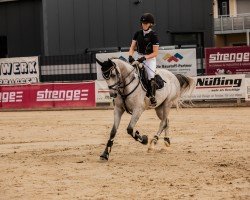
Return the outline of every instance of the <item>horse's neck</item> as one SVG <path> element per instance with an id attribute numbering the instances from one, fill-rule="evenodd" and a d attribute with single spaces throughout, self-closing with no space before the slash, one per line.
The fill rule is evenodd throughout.
<path id="1" fill-rule="evenodd" d="M 136 71 L 136 69 L 134 67 L 127 63 L 123 61 L 118 60 L 116 63 L 119 68 L 121 75 L 123 82 L 124 80 L 124 85 L 128 84 L 130 84 L 126 86 L 125 91 L 129 92 L 130 91 L 134 89 L 138 83 L 139 79 L 139 77 L 135 75 Z"/>
<path id="2" fill-rule="evenodd" d="M 133 71 L 134 68 L 129 64 L 122 61 L 121 61 L 117 64 L 119 64 L 119 68 L 122 76 L 123 78 L 127 78 L 125 77 L 129 75 L 128 74 L 132 71 Z"/>
<path id="3" fill-rule="evenodd" d="M 132 72 L 134 68 L 129 64 L 119 59 L 116 59 L 112 61 L 116 62 L 115 63 L 117 67 L 118 68 L 119 68 L 120 73 L 123 80 L 130 78 L 133 73 L 130 72 Z"/>

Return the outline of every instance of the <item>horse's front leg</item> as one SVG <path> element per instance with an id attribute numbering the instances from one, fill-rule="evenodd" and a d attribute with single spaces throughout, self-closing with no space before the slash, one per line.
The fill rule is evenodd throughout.
<path id="1" fill-rule="evenodd" d="M 106 145 L 106 147 L 103 153 L 101 154 L 100 159 L 103 160 L 107 160 L 109 159 L 109 155 L 111 151 L 111 149 L 113 145 L 113 143 L 117 130 L 120 123 L 121 117 L 124 112 L 125 111 L 121 108 L 119 108 L 115 106 L 114 111 L 114 123 L 112 129 L 110 133 L 110 137 Z"/>
<path id="2" fill-rule="evenodd" d="M 144 110 L 143 109 L 140 109 L 133 111 L 133 113 L 129 124 L 127 128 L 127 133 L 132 136 L 135 140 L 140 142 L 141 143 L 145 145 L 148 144 L 148 137 L 146 135 L 142 135 L 142 137 L 139 132 L 140 131 L 135 131 L 134 133 L 134 127 L 139 119 Z"/>

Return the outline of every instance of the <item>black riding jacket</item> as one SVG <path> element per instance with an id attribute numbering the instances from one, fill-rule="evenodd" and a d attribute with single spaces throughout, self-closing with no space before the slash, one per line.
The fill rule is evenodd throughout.
<path id="1" fill-rule="evenodd" d="M 152 30 L 148 33 L 144 35 L 143 30 L 142 30 L 135 32 L 133 39 L 134 40 L 137 42 L 137 51 L 139 54 L 148 55 L 152 53 L 153 53 L 153 45 L 159 45 L 159 42 L 158 37 L 155 31 Z"/>

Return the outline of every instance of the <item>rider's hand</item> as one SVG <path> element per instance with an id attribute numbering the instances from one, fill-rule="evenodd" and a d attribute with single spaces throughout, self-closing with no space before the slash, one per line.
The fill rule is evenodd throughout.
<path id="1" fill-rule="evenodd" d="M 135 67 L 140 64 L 137 60 L 133 62 L 130 64 Z"/>
<path id="2" fill-rule="evenodd" d="M 137 60 L 139 63 L 143 63 L 146 59 L 144 56 L 138 59 Z"/>
<path id="3" fill-rule="evenodd" d="M 129 56 L 129 63 L 132 64 L 135 60 L 132 56 Z"/>
<path id="4" fill-rule="evenodd" d="M 136 60 L 137 61 L 135 61 L 131 64 L 133 67 L 137 67 L 142 68 L 144 67 L 142 63 L 141 63 Z"/>

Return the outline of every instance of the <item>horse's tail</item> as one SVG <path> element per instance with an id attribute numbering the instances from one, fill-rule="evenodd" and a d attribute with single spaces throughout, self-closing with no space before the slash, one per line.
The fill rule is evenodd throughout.
<path id="1" fill-rule="evenodd" d="M 176 76 L 180 84 L 180 89 L 181 87 L 180 93 L 181 95 L 190 90 L 193 90 L 194 86 L 194 80 L 191 78 L 181 74 L 177 74 L 174 76 Z"/>
<path id="2" fill-rule="evenodd" d="M 174 76 L 176 76 L 180 84 L 180 97 L 185 93 L 189 91 L 190 91 L 190 95 L 191 95 L 194 89 L 195 85 L 195 81 L 191 78 L 181 74 L 177 74 Z M 181 105 L 184 106 L 188 106 L 188 104 L 186 104 L 181 100 L 179 99 L 181 98 L 178 98 L 178 102 L 176 102 L 177 110 Z M 193 105 L 192 101 L 190 100 L 189 99 L 189 104 Z"/>

